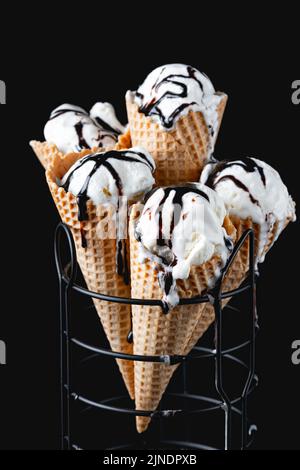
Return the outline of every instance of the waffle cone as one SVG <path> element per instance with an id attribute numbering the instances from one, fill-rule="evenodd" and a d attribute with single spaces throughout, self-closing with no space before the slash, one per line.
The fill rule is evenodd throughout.
<path id="1" fill-rule="evenodd" d="M 134 348 L 134 354 L 143 355 L 182 355 L 187 351 L 190 338 L 199 322 L 203 312 L 204 304 L 178 306 L 167 314 L 163 313 L 161 308 L 156 306 L 132 306 L 132 313 Z M 135 374 L 135 401 L 137 410 L 155 410 L 177 366 L 163 363 L 140 362 L 136 361 L 134 366 Z M 131 275 L 131 293 L 133 298 L 158 299 L 163 295 L 159 285 L 154 263 L 147 261 L 141 264 L 138 259 L 138 244 L 134 236 L 134 227 L 139 214 L 139 205 L 134 205 L 131 212 L 129 225 L 130 243 Z M 219 257 L 215 256 L 202 266 L 192 266 L 188 280 L 181 280 L 177 282 L 179 297 L 192 297 L 203 293 L 215 278 L 215 273 L 221 262 Z M 137 417 L 136 422 L 138 432 L 144 432 L 149 425 L 150 417 Z"/>
<path id="2" fill-rule="evenodd" d="M 224 278 L 222 286 L 222 292 L 230 291 L 238 288 L 245 279 L 249 269 L 249 238 L 247 238 L 238 253 Z M 253 222 L 251 218 L 244 219 L 231 215 L 230 218 L 236 230 L 236 241 L 240 238 L 246 230 L 253 229 L 255 242 L 254 245 L 254 255 L 256 260 L 258 255 L 262 234 L 260 225 Z M 215 318 L 215 314 L 213 306 L 210 304 L 206 303 L 202 315 L 197 324 L 189 342 L 186 353 L 194 347 L 198 341 L 208 328 Z M 262 255 L 266 254 L 272 246 L 276 240 L 278 235 L 278 226 L 279 222 L 277 221 L 270 232 L 268 233 L 267 238 L 262 250 Z M 230 300 L 230 298 L 222 300 L 222 306 L 224 307 Z M 283 226 L 285 227 L 288 223 L 290 219 L 287 219 Z"/>
<path id="3" fill-rule="evenodd" d="M 78 210 L 76 199 L 73 195 L 57 185 L 57 178 L 61 179 L 68 169 L 81 157 L 91 152 L 91 150 L 85 150 L 79 153 L 71 153 L 63 156 L 58 154 L 54 158 L 46 172 L 46 176 L 49 187 L 62 221 L 69 227 L 72 232 L 76 248 L 77 259 L 89 290 L 114 296 L 130 297 L 130 286 L 125 284 L 122 276 L 116 274 L 116 238 L 104 238 L 101 234 L 107 233 L 106 226 L 113 231 L 108 234 L 115 233 L 114 217 L 115 213 L 113 207 L 96 206 L 89 200 L 87 204 L 88 220 L 83 222 L 78 222 Z M 134 347 L 126 339 L 131 328 L 130 305 L 120 304 L 93 299 L 94 303 L 112 350 L 125 353 L 132 353 Z M 134 398 L 134 375 L 133 362 L 118 359 L 117 362 L 130 396 Z M 82 232 L 86 240 L 87 248 L 82 248 Z"/>
<path id="4" fill-rule="evenodd" d="M 46 141 L 42 142 L 34 140 L 29 142 L 29 143 L 40 162 L 46 170 L 50 165 L 53 161 L 55 156 L 58 155 L 62 156 L 64 153 L 60 152 L 55 144 Z M 118 137 L 118 141 L 113 149 L 120 150 L 132 147 L 131 146 L 131 141 L 130 132 L 126 130 L 126 132 Z M 91 149 L 90 148 L 89 153 L 100 151 L 102 152 L 110 149 L 105 148 L 101 148 L 95 147 Z"/>
<path id="5" fill-rule="evenodd" d="M 159 124 L 138 111 L 138 107 L 129 96 L 126 100 L 127 111 L 132 144 L 134 146 L 139 146 L 143 147 L 150 152 L 156 163 L 156 170 L 155 177 L 157 185 L 163 185 L 163 186 L 182 183 L 190 181 L 198 181 L 203 167 L 207 160 L 209 151 L 209 132 L 203 114 L 200 112 L 191 111 L 186 115 L 179 118 L 173 130 L 167 131 L 162 130 Z M 219 128 L 221 123 L 223 114 L 227 100 L 227 95 L 224 94 L 218 108 L 219 124 Z"/>
<path id="6" fill-rule="evenodd" d="M 45 169 L 47 169 L 50 164 L 53 160 L 56 154 L 62 155 L 62 154 L 58 149 L 56 145 L 51 143 L 33 140 L 29 143 L 40 162 Z"/>

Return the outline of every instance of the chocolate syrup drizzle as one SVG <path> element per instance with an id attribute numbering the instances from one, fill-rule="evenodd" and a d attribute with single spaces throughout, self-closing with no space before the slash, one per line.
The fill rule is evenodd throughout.
<path id="1" fill-rule="evenodd" d="M 96 121 L 99 126 L 104 130 L 115 136 L 116 140 L 117 140 L 118 135 L 122 134 L 121 133 L 120 130 L 117 129 L 112 127 L 105 121 L 99 117 L 97 116 L 98 117 L 94 117 L 93 120 Z"/>
<path id="2" fill-rule="evenodd" d="M 82 110 L 75 109 L 69 108 L 62 108 L 64 109 L 54 110 L 51 114 L 49 120 L 51 120 L 61 115 L 66 113 L 71 112 L 78 116 L 89 116 L 89 115 L 86 111 Z"/>
<path id="3" fill-rule="evenodd" d="M 62 108 L 64 109 L 54 110 L 51 114 L 49 120 L 52 120 L 66 113 L 70 112 L 76 115 L 76 116 L 87 117 L 93 122 L 95 126 L 99 131 L 97 146 L 102 148 L 102 144 L 100 140 L 104 139 L 105 137 L 109 137 L 113 139 L 117 142 L 118 136 L 121 132 L 118 130 L 113 128 L 106 122 L 99 117 L 91 118 L 87 112 L 83 110 L 76 110 L 69 108 Z M 84 124 L 80 121 L 73 125 L 78 138 L 78 145 L 76 146 L 76 150 L 88 149 L 91 148 L 86 141 L 83 136 L 83 130 Z M 109 133 L 107 134 L 102 134 L 103 130 Z"/>
<path id="4" fill-rule="evenodd" d="M 159 189 L 163 189 L 164 191 L 163 195 L 159 203 L 158 212 L 159 210 L 159 230 L 157 242 L 157 246 L 165 246 L 171 250 L 172 248 L 172 241 L 171 241 L 173 232 L 180 219 L 183 205 L 183 196 L 188 193 L 193 193 L 200 196 L 210 202 L 209 197 L 206 193 L 199 189 L 196 184 L 190 183 L 186 183 L 176 186 L 172 186 L 161 188 L 155 188 L 148 193 L 147 194 L 144 199 L 144 205 L 150 197 Z M 162 269 L 159 273 L 158 278 L 161 288 L 166 296 L 170 293 L 171 289 L 176 287 L 176 283 L 173 278 L 172 269 L 177 263 L 176 255 L 175 257 L 174 253 L 171 259 L 167 259 L 163 256 L 157 255 L 162 261 Z M 171 219 L 168 239 L 163 238 L 163 229 L 162 212 L 163 206 L 172 191 L 176 191 L 172 201 L 173 205 L 178 204 L 181 209 L 176 219 L 174 209 Z M 166 315 L 169 312 L 170 308 L 169 304 L 163 300 L 163 311 Z M 142 241 L 141 233 L 136 228 L 135 236 L 138 241 Z"/>
<path id="5" fill-rule="evenodd" d="M 130 330 L 127 337 L 127 342 L 131 344 L 132 342 L 133 344 L 133 332 L 134 331 Z"/>
<path id="6" fill-rule="evenodd" d="M 90 148 L 83 136 L 83 125 L 81 121 L 78 122 L 78 123 L 74 125 L 74 127 L 78 137 L 78 143 L 79 141 L 78 148 L 81 149 L 86 149 Z"/>
<path id="7" fill-rule="evenodd" d="M 175 79 L 181 78 L 194 80 L 199 86 L 203 93 L 203 87 L 201 81 L 196 78 L 196 74 L 197 70 L 190 66 L 187 66 L 187 75 L 177 74 L 171 74 L 160 80 L 160 76 L 166 68 L 162 69 L 160 74 L 152 88 L 152 90 L 158 91 L 161 86 L 166 83 L 170 83 L 179 87 L 182 90 L 177 93 L 168 90 L 156 101 L 154 97 L 150 102 L 140 106 L 139 111 L 147 116 L 158 116 L 163 126 L 168 129 L 172 127 L 176 118 L 184 109 L 197 103 L 193 101 L 189 103 L 183 103 L 177 107 L 169 117 L 164 116 L 162 112 L 159 108 L 159 104 L 166 98 L 172 99 L 175 97 L 186 98 L 188 95 L 188 88 L 186 84 Z M 136 91 L 136 96 L 142 100 L 144 99 L 144 95 Z M 211 134 L 213 134 L 213 129 L 210 129 Z"/>
<path id="8" fill-rule="evenodd" d="M 130 324 L 131 322 L 130 329 L 130 330 L 127 336 L 127 341 L 129 344 L 133 343 L 133 330 L 132 315 L 130 318 Z"/>
<path id="9" fill-rule="evenodd" d="M 239 166 L 243 168 L 245 172 L 251 173 L 257 171 L 258 171 L 261 179 L 264 186 L 266 186 L 266 180 L 263 168 L 259 164 L 249 157 L 241 158 L 237 161 L 231 162 L 228 160 L 221 161 L 216 164 L 212 171 L 209 175 L 205 184 L 213 189 L 217 188 L 216 187 L 221 181 L 230 180 L 238 187 L 249 194 L 249 197 L 252 203 L 258 206 L 260 206 L 259 200 L 255 199 L 249 190 L 242 181 L 232 175 L 224 175 L 218 179 L 218 177 L 222 171 L 228 168 L 235 166 Z"/>
<path id="10" fill-rule="evenodd" d="M 66 180 L 62 186 L 65 191 L 69 191 L 70 184 L 74 176 L 79 169 L 88 162 L 94 162 L 94 165 L 87 176 L 77 196 L 78 214 L 78 221 L 80 222 L 88 220 L 87 201 L 89 200 L 88 191 L 90 182 L 92 177 L 100 167 L 104 167 L 111 175 L 115 182 L 118 193 L 117 215 L 119 210 L 119 200 L 123 193 L 123 185 L 119 174 L 108 160 L 120 160 L 128 162 L 137 162 L 148 166 L 153 173 L 154 167 L 150 160 L 141 152 L 137 152 L 129 150 L 121 151 L 113 150 L 105 153 L 95 153 L 87 155 L 77 162 L 77 164 L 69 174 Z M 123 276 L 125 284 L 129 284 L 129 272 L 127 260 L 127 252 L 125 240 L 119 238 L 119 231 L 117 228 L 116 251 L 116 270 L 118 274 Z M 82 247 L 86 247 L 87 245 L 83 230 L 81 228 L 82 243 Z"/>

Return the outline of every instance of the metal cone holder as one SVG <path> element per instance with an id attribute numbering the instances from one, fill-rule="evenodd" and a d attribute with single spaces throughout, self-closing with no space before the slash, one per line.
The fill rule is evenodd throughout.
<path id="1" fill-rule="evenodd" d="M 256 427 L 248 421 L 248 397 L 254 389 L 258 380 L 255 374 L 255 339 L 257 327 L 255 270 L 254 259 L 254 234 L 251 229 L 247 230 L 237 242 L 219 279 L 215 286 L 207 295 L 191 298 L 181 298 L 180 305 L 196 304 L 208 302 L 213 303 L 215 314 L 215 343 L 213 348 L 196 347 L 186 356 L 171 355 L 155 356 L 145 356 L 115 352 L 106 348 L 99 348 L 73 336 L 70 328 L 72 312 L 70 303 L 72 291 L 76 291 L 80 295 L 105 301 L 136 305 L 147 305 L 162 306 L 162 300 L 125 298 L 111 296 L 90 291 L 76 282 L 77 268 L 76 252 L 72 235 L 67 225 L 61 223 L 56 227 L 54 250 L 59 282 L 60 318 L 61 409 L 61 450 L 83 449 L 81 444 L 73 440 L 73 431 L 76 421 L 76 414 L 72 402 L 78 402 L 96 412 L 103 411 L 133 416 L 147 416 L 158 419 L 162 422 L 159 438 L 161 448 L 190 449 L 217 449 L 206 444 L 202 444 L 189 439 L 171 440 L 164 431 L 163 421 L 179 413 L 186 415 L 186 422 L 188 427 L 190 414 L 208 413 L 220 409 L 224 412 L 224 432 L 223 445 L 220 449 L 227 450 L 233 448 L 232 439 L 233 433 L 238 434 L 240 442 L 239 448 L 243 450 L 249 447 L 252 443 Z M 137 410 L 133 407 L 124 408 L 116 405 L 122 397 L 118 396 L 96 401 L 77 393 L 73 386 L 72 378 L 77 366 L 73 361 L 72 352 L 73 347 L 78 347 L 93 355 L 108 356 L 113 359 L 162 363 L 169 365 L 182 363 L 183 373 L 183 392 L 175 394 L 181 397 L 186 405 L 186 409 L 174 410 L 159 409 L 155 411 L 145 410 Z M 251 325 L 248 340 L 227 349 L 223 349 L 223 328 L 222 299 L 233 298 L 245 292 L 249 290 L 251 319 Z M 215 379 L 215 389 L 219 398 L 217 399 L 188 393 L 186 385 L 186 362 L 190 360 L 200 360 L 209 357 L 213 358 L 213 371 Z M 247 238 L 249 238 L 249 272 L 246 280 L 241 287 L 229 292 L 222 292 L 222 282 L 235 257 Z M 240 365 L 247 370 L 247 377 L 241 393 L 233 399 L 229 398 L 224 387 L 224 373 L 223 362 L 224 358 Z M 71 261 L 64 266 L 62 262 L 62 240 L 64 236 L 67 241 Z M 124 449 L 135 449 L 135 442 L 127 442 L 109 447 L 109 450 Z M 249 352 L 247 363 L 242 361 L 233 354 L 247 347 Z M 203 405 L 190 411 L 188 404 L 191 397 Z M 240 416 L 240 427 L 233 429 L 232 421 L 233 414 Z M 90 380 L 96 380 L 93 375 Z"/>

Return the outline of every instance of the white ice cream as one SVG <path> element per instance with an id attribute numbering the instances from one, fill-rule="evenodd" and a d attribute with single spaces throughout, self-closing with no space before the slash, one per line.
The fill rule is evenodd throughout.
<path id="1" fill-rule="evenodd" d="M 210 146 L 212 152 L 219 126 L 217 108 L 225 94 L 216 93 L 210 80 L 207 76 L 196 69 L 190 66 L 182 64 L 169 64 L 157 68 L 150 73 L 136 92 L 127 92 L 126 98 L 134 100 L 139 107 L 139 111 L 150 117 L 161 125 L 164 130 L 168 130 L 172 129 L 179 118 L 192 110 L 202 112 L 209 130 L 211 139 Z"/>
<path id="2" fill-rule="evenodd" d="M 72 193 L 76 198 L 78 206 L 78 222 L 87 221 L 90 215 L 87 206 L 88 200 L 92 200 L 95 206 L 102 205 L 113 210 L 108 217 L 104 216 L 96 225 L 96 232 L 98 239 L 116 239 L 116 270 L 118 274 L 123 276 L 125 285 L 129 283 L 129 270 L 127 264 L 127 256 L 125 240 L 128 236 L 127 228 L 128 212 L 128 201 L 134 201 L 142 197 L 145 192 L 151 189 L 155 181 L 152 175 L 155 169 L 155 164 L 150 154 L 142 148 L 137 147 L 118 151 L 114 150 L 101 153 L 88 154 L 77 161 L 64 176 L 60 184 L 66 192 Z M 87 241 L 82 227 L 81 234 L 82 248 L 87 247 Z"/>
<path id="3" fill-rule="evenodd" d="M 213 163 L 208 163 L 204 169 L 201 176 L 200 181 L 214 189 L 222 198 L 229 213 L 244 219 L 251 217 L 254 222 L 260 224 L 261 230 L 257 262 L 263 262 L 265 255 L 265 247 L 268 240 L 268 235 L 273 228 L 275 222 L 279 222 L 276 235 L 276 240 L 284 227 L 288 219 L 293 221 L 296 219 L 295 210 L 295 204 L 292 199 L 278 172 L 265 162 L 254 158 L 246 158 L 241 160 L 229 161 L 224 161 Z"/>
<path id="4" fill-rule="evenodd" d="M 187 184 L 175 187 L 158 188 L 153 190 L 146 202 L 139 220 L 136 226 L 135 235 L 140 242 L 141 254 L 141 262 L 149 258 L 161 265 L 160 283 L 164 293 L 163 300 L 168 308 L 174 307 L 179 301 L 176 286 L 176 279 L 187 279 L 192 265 L 201 265 L 210 259 L 215 253 L 221 256 L 223 266 L 230 253 L 232 243 L 222 225 L 226 214 L 226 210 L 223 202 L 216 192 L 206 186 L 199 183 L 187 183 Z"/>
<path id="5" fill-rule="evenodd" d="M 96 103 L 91 111 L 93 116 L 89 115 L 83 108 L 68 104 L 64 104 L 56 108 L 51 114 L 49 120 L 46 124 L 44 130 L 44 135 L 47 142 L 54 143 L 62 153 L 66 153 L 74 151 L 79 151 L 84 148 L 103 147 L 110 147 L 115 145 L 119 134 L 123 132 L 123 126 L 117 121 L 113 107 L 108 103 Z M 112 129 L 111 124 L 115 125 Z"/>
<path id="6" fill-rule="evenodd" d="M 95 205 L 108 203 L 117 206 L 119 202 L 119 197 L 125 197 L 129 200 L 134 200 L 139 196 L 151 189 L 155 181 L 152 174 L 155 168 L 155 164 L 153 158 L 146 150 L 139 147 L 135 147 L 127 150 L 90 154 L 78 160 L 63 177 L 60 185 L 77 197 L 86 197 L 92 200 Z"/>
<path id="7" fill-rule="evenodd" d="M 110 103 L 106 102 L 98 102 L 90 109 L 90 117 L 97 121 L 97 123 L 105 129 L 113 133 L 120 134 L 125 133 L 126 127 L 121 124 L 117 118 L 114 107 Z"/>

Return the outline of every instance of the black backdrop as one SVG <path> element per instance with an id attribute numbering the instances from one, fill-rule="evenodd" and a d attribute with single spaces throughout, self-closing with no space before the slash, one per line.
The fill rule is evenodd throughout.
<path id="1" fill-rule="evenodd" d="M 299 154 L 298 135 L 300 106 L 293 105 L 291 83 L 299 77 L 299 71 L 293 25 L 285 22 L 290 31 L 282 41 L 276 25 L 264 22 L 258 25 L 257 21 L 245 30 L 244 25 L 202 30 L 189 23 L 184 31 L 174 21 L 164 32 L 156 23 L 138 31 L 127 25 L 110 31 L 90 24 L 80 35 L 77 27 L 35 26 L 29 38 L 29 26 L 24 24 L 17 37 L 3 53 L 0 79 L 7 83 L 7 104 L 0 107 L 2 158 L 6 168 L 1 173 L 6 187 L 2 191 L 2 259 L 8 258 L 3 279 L 0 338 L 7 342 L 7 366 L 0 366 L 1 389 L 0 402 L 1 430 L 0 449 L 58 449 L 59 414 L 58 291 L 53 256 L 53 233 L 58 217 L 46 185 L 42 168 L 28 145 L 29 139 L 43 139 L 42 131 L 50 110 L 65 101 L 89 108 L 97 99 L 113 102 L 121 119 L 125 123 L 124 95 L 127 89 L 134 89 L 152 68 L 164 63 L 181 62 L 189 63 L 206 72 L 217 88 L 228 93 L 229 99 L 215 153 L 219 159 L 250 155 L 263 159 L 278 169 L 295 200 L 299 203 L 298 160 Z M 299 228 L 297 223 L 290 225 L 273 248 L 261 269 L 258 303 L 261 329 L 258 340 L 258 369 L 261 381 L 254 400 L 254 414 L 259 428 L 255 449 L 299 449 L 299 391 L 299 368 L 291 363 L 291 341 L 300 338 L 300 322 L 298 302 L 298 252 Z M 116 44 L 111 40 L 110 34 L 118 36 Z"/>

